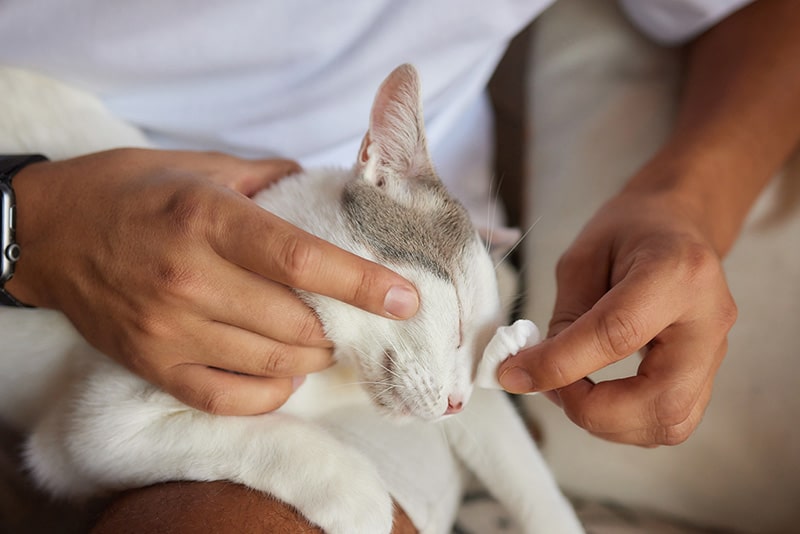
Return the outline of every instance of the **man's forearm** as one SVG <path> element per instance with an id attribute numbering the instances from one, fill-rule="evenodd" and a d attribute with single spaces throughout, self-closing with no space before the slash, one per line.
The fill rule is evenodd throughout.
<path id="1" fill-rule="evenodd" d="M 696 39 L 688 48 L 687 65 L 680 108 L 674 131 L 665 145 L 645 169 L 634 177 L 627 188 L 633 190 L 666 190 L 676 194 L 703 214 L 709 237 L 719 253 L 724 255 L 733 244 L 746 215 L 760 191 L 796 148 L 800 138 L 800 10 L 796 0 L 760 0 L 732 15 Z"/>

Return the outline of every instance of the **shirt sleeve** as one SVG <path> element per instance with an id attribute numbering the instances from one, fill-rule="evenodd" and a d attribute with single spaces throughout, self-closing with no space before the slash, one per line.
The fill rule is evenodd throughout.
<path id="1" fill-rule="evenodd" d="M 657 42 L 668 45 L 676 45 L 690 40 L 726 17 L 730 14 L 756 0 L 618 0 L 622 7 L 636 26 Z"/>

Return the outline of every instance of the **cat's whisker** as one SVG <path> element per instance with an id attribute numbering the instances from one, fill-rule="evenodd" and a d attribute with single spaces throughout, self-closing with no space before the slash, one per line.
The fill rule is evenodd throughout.
<path id="1" fill-rule="evenodd" d="M 402 378 L 396 370 L 398 366 L 396 361 L 391 352 L 387 352 L 386 355 L 392 365 L 392 370 L 385 369 L 397 378 L 400 379 Z M 400 348 L 395 344 L 395 340 L 387 339 L 388 343 L 391 347 L 394 354 L 399 354 Z M 413 351 L 404 351 L 405 354 L 409 353 L 414 354 Z M 402 347 L 403 350 L 407 347 Z"/>
<path id="2" fill-rule="evenodd" d="M 381 397 L 394 389 L 401 388 L 402 390 L 402 386 L 393 384 L 375 393 L 370 395 L 371 399 L 371 400 L 375 401 Z"/>
<path id="3" fill-rule="evenodd" d="M 400 380 L 402 378 L 400 374 L 386 366 L 382 361 L 370 358 L 368 353 L 355 347 L 355 351 L 367 359 L 369 359 L 375 363 L 389 375 L 394 377 Z M 390 386 L 394 388 L 408 389 L 406 385 L 384 381 L 365 381 L 363 382 L 357 382 L 357 384 L 368 384 L 370 383 Z M 389 353 L 387 356 L 394 365 L 395 362 Z"/>
<path id="4" fill-rule="evenodd" d="M 377 395 L 380 396 L 394 389 L 402 389 L 402 386 L 401 386 L 397 384 L 389 384 L 379 391 Z"/>
<path id="5" fill-rule="evenodd" d="M 367 385 L 376 385 L 385 386 L 398 387 L 398 385 L 387 382 L 379 381 L 354 381 L 334 385 L 330 386 L 330 389 L 334 389 L 354 386 Z"/>
<path id="6" fill-rule="evenodd" d="M 491 236 L 493 229 L 492 221 L 493 217 L 493 203 L 491 199 L 494 180 L 494 176 L 493 176 L 489 183 L 489 199 L 487 202 L 486 216 L 487 224 L 486 232 L 487 230 L 487 237 L 484 244 L 487 254 L 489 251 L 489 245 L 490 241 L 489 236 Z"/>
<path id="7" fill-rule="evenodd" d="M 404 338 L 399 340 L 403 344 L 402 348 L 404 354 L 410 354 L 414 359 L 414 361 L 424 367 L 427 365 L 425 359 L 425 358 L 421 352 L 409 346 L 409 341 Z"/>
<path id="8" fill-rule="evenodd" d="M 485 245 L 487 253 L 489 252 L 493 238 L 495 227 L 495 220 L 499 206 L 499 200 L 501 187 L 505 177 L 505 175 L 501 175 L 495 184 L 494 175 L 489 185 L 489 197 L 487 209 L 487 235 Z"/>
<path id="9" fill-rule="evenodd" d="M 376 364 L 382 369 L 387 372 L 387 374 L 396 378 L 399 378 L 397 374 L 395 373 L 385 365 L 378 359 L 372 358 L 370 354 L 358 348 L 354 347 L 353 350 L 364 359 L 371 361 Z M 387 381 L 375 381 L 373 382 L 367 381 L 363 382 L 357 382 L 354 384 L 367 384 L 372 383 L 387 384 L 391 383 Z"/>
<path id="10" fill-rule="evenodd" d="M 539 222 L 542 218 L 541 214 L 520 237 L 500 259 L 494 266 L 495 270 L 513 253 Z"/>
<path id="11" fill-rule="evenodd" d="M 378 362 L 381 367 L 385 370 L 392 376 L 398 379 L 402 379 L 402 376 L 396 371 L 397 363 L 390 353 L 386 353 L 387 358 L 392 365 L 392 369 L 388 367 L 381 362 Z"/>

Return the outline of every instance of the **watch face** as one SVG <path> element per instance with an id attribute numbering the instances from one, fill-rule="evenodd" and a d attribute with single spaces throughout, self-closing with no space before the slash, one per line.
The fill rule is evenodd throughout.
<path id="1" fill-rule="evenodd" d="M 6 184 L 0 182 L 0 283 L 6 282 L 13 276 L 14 266 L 19 257 L 19 247 L 15 241 L 15 206 L 13 190 Z"/>

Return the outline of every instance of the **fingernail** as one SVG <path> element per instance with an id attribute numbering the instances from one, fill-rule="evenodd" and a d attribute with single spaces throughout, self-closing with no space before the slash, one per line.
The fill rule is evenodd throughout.
<path id="1" fill-rule="evenodd" d="M 384 302 L 384 310 L 390 315 L 396 318 L 405 319 L 414 315 L 418 308 L 419 304 L 417 292 L 405 286 L 392 286 L 387 293 Z"/>
<path id="2" fill-rule="evenodd" d="M 503 372 L 499 378 L 500 383 L 506 391 L 517 394 L 529 392 L 534 389 L 533 381 L 529 373 L 525 370 L 519 367 L 510 367 Z"/>
<path id="3" fill-rule="evenodd" d="M 306 375 L 299 375 L 301 376 L 296 376 L 292 377 L 292 391 L 296 391 L 305 381 L 306 379 Z"/>

